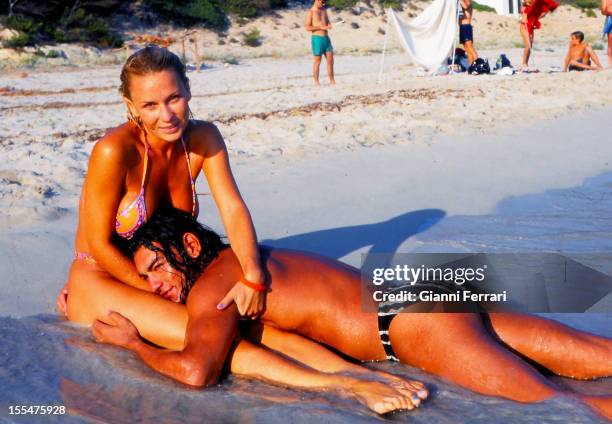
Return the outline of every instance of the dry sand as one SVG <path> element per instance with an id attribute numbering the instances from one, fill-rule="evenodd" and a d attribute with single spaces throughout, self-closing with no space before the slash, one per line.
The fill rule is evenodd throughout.
<path id="1" fill-rule="evenodd" d="M 310 58 L 245 60 L 240 65 L 228 67 L 218 64 L 199 73 L 190 73 L 193 95 L 191 107 L 196 117 L 216 122 L 224 135 L 234 162 L 239 164 L 280 158 L 298 163 L 307 157 L 394 144 L 430 145 L 438 134 L 469 135 L 497 132 L 501 129 L 528 126 L 556 117 L 610 105 L 612 95 L 608 88 L 612 81 L 611 72 L 474 77 L 465 75 L 420 78 L 417 69 L 407 64 L 401 55 L 388 55 L 381 85 L 377 83 L 380 56 L 338 56 L 337 60 L 338 86 L 314 88 L 310 79 Z M 75 206 L 93 142 L 124 119 L 125 108 L 117 91 L 119 66 L 9 74 L 0 77 L 0 143 L 4 160 L 0 165 L 1 226 L 52 217 Z M 559 65 L 563 51 L 559 49 L 552 52 L 537 52 L 533 62 L 544 69 L 553 64 Z M 518 61 L 519 50 L 506 51 L 514 62 Z M 491 58 L 500 51 L 489 52 Z"/>

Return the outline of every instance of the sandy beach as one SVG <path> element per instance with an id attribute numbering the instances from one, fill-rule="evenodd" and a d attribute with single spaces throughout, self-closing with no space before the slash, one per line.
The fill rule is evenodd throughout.
<path id="1" fill-rule="evenodd" d="M 602 23 L 565 6 L 544 21 L 540 46 L 532 57 L 540 73 L 508 76 L 427 76 L 402 55 L 393 41 L 380 79 L 381 16 L 365 9 L 359 16 L 345 12 L 336 17 L 347 29 L 335 33 L 337 86 L 327 86 L 324 70 L 321 87 L 314 88 L 304 36 L 273 29 L 301 23 L 303 10 L 296 10 L 259 18 L 229 31 L 225 46 L 203 31 L 202 38 L 210 47 L 203 71 L 189 73 L 193 97 L 190 105 L 196 118 L 214 122 L 224 136 L 238 184 L 251 211 L 260 240 L 268 245 L 312 251 L 359 266 L 363 252 L 562 252 L 603 273 L 612 275 L 612 145 L 608 142 L 612 131 L 612 72 L 548 73 L 549 67 L 562 65 L 568 33 L 578 24 L 594 38 Z M 233 378 L 219 387 L 201 392 L 190 391 L 152 372 L 129 353 L 94 343 L 88 331 L 68 325 L 54 311 L 55 298 L 65 279 L 73 254 L 78 200 L 90 153 L 96 140 L 125 119 L 125 106 L 118 92 L 120 65 L 110 64 L 11 69 L 0 75 L 0 242 L 2 286 L 5 294 L 0 301 L 0 334 L 6 342 L 0 349 L 0 381 L 8 391 L 3 403 L 66 404 L 73 412 L 72 418 L 56 417 L 58 422 L 133 422 L 138 418 L 150 422 L 169 422 L 180 417 L 186 422 L 238 422 L 284 422 L 289 414 L 297 422 L 377 422 L 381 420 L 356 404 L 332 394 L 303 393 Z M 434 388 L 434 399 L 418 411 L 392 417 L 397 422 L 488 422 L 501 418 L 510 423 L 604 422 L 580 404 L 562 398 L 531 406 L 476 395 L 404 365 L 378 364 L 383 369 L 419 379 Z M 504 52 L 514 64 L 520 63 L 515 19 L 484 13 L 478 15 L 475 32 L 483 34 L 481 54 L 493 61 Z M 612 313 L 555 316 L 561 321 L 610 337 Z M 224 232 L 204 178 L 197 180 L 201 222 Z M 228 41 L 255 24 L 266 37 L 258 54 Z M 559 384 L 587 393 L 612 393 L 610 378 L 587 383 L 555 378 Z M 361 39 L 351 35 L 350 21 L 359 18 Z M 156 403 L 150 391 L 164 392 L 165 402 Z M 229 56 L 240 58 L 234 66 L 224 63 Z M 420 9 L 405 9 L 405 16 Z"/>

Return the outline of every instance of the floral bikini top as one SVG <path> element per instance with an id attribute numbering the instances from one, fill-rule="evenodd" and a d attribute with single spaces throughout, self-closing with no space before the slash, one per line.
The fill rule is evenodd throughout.
<path id="1" fill-rule="evenodd" d="M 145 153 L 142 178 L 141 183 L 141 189 L 137 198 L 126 208 L 117 214 L 115 228 L 117 234 L 123 238 L 130 239 L 134 234 L 146 221 L 147 214 L 145 196 L 145 184 L 148 166 L 149 145 L 145 140 Z M 196 195 L 195 182 L 193 179 L 190 161 L 186 145 L 182 136 L 181 141 L 184 151 L 188 168 L 192 194 L 192 216 L 196 217 L 198 213 L 198 204 Z"/>

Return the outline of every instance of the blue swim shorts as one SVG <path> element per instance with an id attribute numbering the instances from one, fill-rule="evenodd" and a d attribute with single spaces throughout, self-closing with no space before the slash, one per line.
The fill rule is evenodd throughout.
<path id="1" fill-rule="evenodd" d="M 333 48 L 329 36 L 316 35 L 312 35 L 311 40 L 312 51 L 314 56 L 321 56 L 329 52 L 333 52 Z"/>
<path id="2" fill-rule="evenodd" d="M 612 14 L 611 16 L 607 16 L 604 24 L 603 33 L 605 35 L 609 35 L 612 31 Z"/>

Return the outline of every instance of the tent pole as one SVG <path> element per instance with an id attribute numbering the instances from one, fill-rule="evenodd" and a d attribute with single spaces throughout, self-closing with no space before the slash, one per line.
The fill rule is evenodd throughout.
<path id="1" fill-rule="evenodd" d="M 456 28 L 456 32 L 457 36 L 454 39 L 455 41 L 451 49 L 452 60 L 451 69 L 449 72 L 449 75 L 452 75 L 453 71 L 451 70 L 454 68 L 455 62 L 455 47 L 457 43 L 459 40 L 459 32 Z M 458 28 L 459 26 L 459 16 L 460 0 L 457 0 L 456 5 L 457 9 L 456 10 L 456 26 L 454 27 Z"/>
<path id="2" fill-rule="evenodd" d="M 385 32 L 383 48 L 381 62 L 381 64 L 377 82 L 380 84 L 382 81 L 382 77 L 384 68 L 384 64 L 386 49 L 388 36 L 389 26 L 389 12 L 387 9 L 387 17 L 386 21 Z"/>

